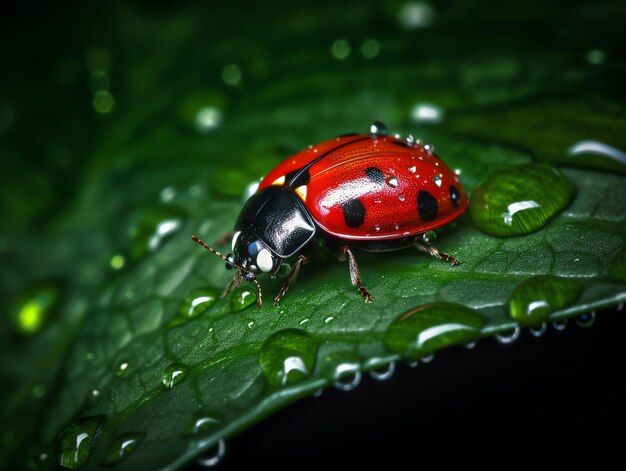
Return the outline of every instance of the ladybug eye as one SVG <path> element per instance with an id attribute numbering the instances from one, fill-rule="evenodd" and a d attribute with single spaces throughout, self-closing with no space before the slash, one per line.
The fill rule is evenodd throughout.
<path id="1" fill-rule="evenodd" d="M 234 267 L 234 259 L 232 254 L 228 254 L 226 257 L 225 269 L 230 270 Z"/>
<path id="2" fill-rule="evenodd" d="M 246 273 L 245 276 L 246 281 L 249 282 L 253 282 L 255 278 L 254 274 L 250 273 Z"/>

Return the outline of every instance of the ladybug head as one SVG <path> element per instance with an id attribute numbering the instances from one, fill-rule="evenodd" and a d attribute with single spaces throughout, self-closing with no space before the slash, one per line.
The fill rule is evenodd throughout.
<path id="1" fill-rule="evenodd" d="M 237 266 L 243 271 L 255 275 L 261 273 L 275 273 L 278 269 L 281 263 L 281 259 L 275 256 L 265 243 L 249 231 L 244 230 L 235 232 L 232 241 L 232 248 L 234 255 L 227 255 L 226 269 L 231 269 Z M 242 275 L 249 281 L 245 273 Z"/>

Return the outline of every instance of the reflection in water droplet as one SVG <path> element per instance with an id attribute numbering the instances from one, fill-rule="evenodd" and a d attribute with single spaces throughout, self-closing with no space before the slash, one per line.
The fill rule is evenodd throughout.
<path id="1" fill-rule="evenodd" d="M 185 435 L 192 437 L 202 436 L 216 429 L 223 421 L 221 414 L 215 413 L 217 412 L 202 409 L 197 411 L 191 416 L 190 420 L 185 428 Z"/>
<path id="2" fill-rule="evenodd" d="M 509 303 L 509 314 L 511 318 L 522 326 L 538 325 L 544 322 L 552 312 L 569 306 L 577 300 L 582 290 L 580 283 L 573 279 L 556 277 L 551 275 L 543 275 L 530 278 L 519 284 L 511 296 Z"/>
<path id="3" fill-rule="evenodd" d="M 517 325 L 516 327 L 508 331 L 496 334 L 495 336 L 499 343 L 504 344 L 508 344 L 512 343 L 519 338 L 521 332 L 521 328 Z"/>
<path id="4" fill-rule="evenodd" d="M 104 419 L 104 416 L 95 416 L 91 417 L 86 417 L 75 420 L 68 424 L 61 432 L 58 437 L 56 446 L 58 459 L 61 466 L 72 469 L 76 469 L 82 467 L 88 460 L 92 445 Z"/>
<path id="5" fill-rule="evenodd" d="M 200 109 L 197 113 L 195 118 L 195 122 L 196 128 L 200 131 L 206 132 L 211 131 L 217 128 L 222 124 L 223 116 L 222 112 L 219 108 L 211 106 L 207 106 Z"/>
<path id="6" fill-rule="evenodd" d="M 145 436 L 143 433 L 135 433 L 131 432 L 129 433 L 125 433 L 121 435 L 112 442 L 105 453 L 103 463 L 109 465 L 118 461 L 132 452 L 139 444 L 143 440 Z"/>
<path id="7" fill-rule="evenodd" d="M 391 177 L 385 180 L 385 181 L 390 187 L 395 188 L 398 186 L 398 182 L 397 178 L 393 177 Z"/>
<path id="8" fill-rule="evenodd" d="M 304 331 L 295 329 L 287 329 L 278 332 L 271 336 L 263 345 L 259 357 L 259 362 L 269 386 L 274 389 L 302 381 L 309 377 L 313 372 L 317 360 L 318 342 Z"/>
<path id="9" fill-rule="evenodd" d="M 347 41 L 343 39 L 337 39 L 332 45 L 331 49 L 331 53 L 333 57 L 339 60 L 345 60 L 349 55 L 351 51 L 351 47 Z"/>
<path id="10" fill-rule="evenodd" d="M 175 324 L 182 322 L 184 322 L 197 317 L 208 310 L 215 302 L 219 297 L 221 291 L 211 286 L 195 288 L 184 297 L 178 309 L 176 319 L 180 322 L 175 322 Z"/>
<path id="11" fill-rule="evenodd" d="M 179 363 L 173 363 L 168 366 L 164 371 L 162 377 L 162 382 L 165 387 L 169 389 L 173 388 L 176 385 L 183 381 L 188 370 L 188 368 L 186 365 Z"/>
<path id="12" fill-rule="evenodd" d="M 196 460 L 196 464 L 202 467 L 213 467 L 217 465 L 223 458 L 226 451 L 226 447 L 224 439 L 220 439 L 213 449 L 202 456 Z"/>
<path id="13" fill-rule="evenodd" d="M 506 167 L 491 172 L 473 192 L 470 202 L 471 215 L 475 225 L 484 232 L 501 237 L 528 234 L 540 229 L 569 204 L 575 193 L 574 187 L 564 175 L 556 168 L 541 164 L 526 164 Z"/>
<path id="14" fill-rule="evenodd" d="M 370 126 L 370 134 L 374 137 L 381 135 L 387 135 L 388 131 L 386 126 L 382 123 L 378 121 L 374 121 Z"/>
<path id="15" fill-rule="evenodd" d="M 184 219 L 186 218 L 186 212 L 178 207 L 161 205 L 149 208 L 142 212 L 134 224 L 130 225 L 129 232 L 131 240 L 130 254 L 132 259 L 137 259 L 142 257 L 150 252 L 154 252 L 158 250 L 176 233 L 182 228 Z"/>
<path id="16" fill-rule="evenodd" d="M 373 370 L 369 372 L 370 376 L 374 379 L 378 381 L 384 381 L 390 378 L 394 374 L 395 370 L 395 362 L 390 362 L 385 368 Z"/>
<path id="17" fill-rule="evenodd" d="M 409 30 L 413 30 L 427 27 L 433 24 L 436 18 L 436 12 L 430 4 L 423 2 L 409 1 L 401 7 L 398 13 L 398 19 L 401 26 Z"/>
<path id="18" fill-rule="evenodd" d="M 568 323 L 568 319 L 566 317 L 565 319 L 552 321 L 552 324 L 553 328 L 558 331 L 562 331 L 566 329 Z"/>
<path id="19" fill-rule="evenodd" d="M 355 363 L 342 363 L 336 367 L 334 375 L 334 384 L 335 388 L 344 391 L 348 391 L 357 387 L 360 383 L 362 376 L 359 365 Z"/>
<path id="20" fill-rule="evenodd" d="M 125 375 L 127 371 L 129 364 L 126 362 L 124 362 L 120 364 L 115 374 L 117 375 L 115 376 L 121 377 Z"/>
<path id="21" fill-rule="evenodd" d="M 459 344 L 465 344 L 478 339 L 482 327 L 486 322 L 486 318 L 476 311 L 462 305 L 450 303 L 434 303 L 415 308 L 400 316 L 389 325 L 384 335 L 384 342 L 387 349 L 393 352 L 402 354 L 405 359 L 430 361 L 434 352 L 442 347 Z"/>
<path id="22" fill-rule="evenodd" d="M 413 105 L 410 112 L 410 116 L 413 122 L 420 124 L 436 124 L 441 122 L 444 118 L 444 113 L 443 109 L 436 105 L 429 103 L 421 102 L 423 103 L 417 103 Z"/>
<path id="23" fill-rule="evenodd" d="M 583 314 L 576 318 L 576 324 L 581 327 L 586 328 L 592 326 L 596 318 L 596 314 L 594 310 L 590 312 L 585 314 Z"/>
<path id="24" fill-rule="evenodd" d="M 548 323 L 544 322 L 537 328 L 529 328 L 529 331 L 533 337 L 539 337 L 543 335 L 547 330 L 547 324 Z"/>

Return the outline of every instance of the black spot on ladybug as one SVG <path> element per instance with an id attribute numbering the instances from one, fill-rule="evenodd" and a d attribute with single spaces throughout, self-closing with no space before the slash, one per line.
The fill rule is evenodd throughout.
<path id="1" fill-rule="evenodd" d="M 357 133 L 351 132 L 353 133 L 345 133 L 338 136 L 338 138 L 350 137 L 358 135 L 358 133 Z"/>
<path id="2" fill-rule="evenodd" d="M 292 188 L 296 188 L 303 185 L 308 185 L 310 178 L 309 167 L 305 167 L 303 168 L 297 169 L 286 174 L 285 181 L 288 187 Z"/>
<path id="3" fill-rule="evenodd" d="M 358 199 L 353 199 L 346 202 L 342 205 L 342 210 L 344 214 L 345 222 L 347 226 L 352 228 L 356 228 L 360 227 L 363 223 L 365 218 L 366 209 L 362 202 Z"/>
<path id="4" fill-rule="evenodd" d="M 457 188 L 453 185 L 451 185 L 449 189 L 451 200 L 454 208 L 458 208 L 460 201 L 460 194 Z"/>
<path id="5" fill-rule="evenodd" d="M 410 148 L 410 147 L 406 142 L 402 141 L 392 141 L 392 143 L 398 146 L 406 148 Z"/>
<path id="6" fill-rule="evenodd" d="M 438 211 L 438 203 L 436 199 L 429 192 L 425 191 L 420 191 L 418 195 L 418 209 L 420 217 L 423 221 L 432 221 L 436 219 Z"/>
<path id="7" fill-rule="evenodd" d="M 365 173 L 366 175 L 371 181 L 382 185 L 384 182 L 384 174 L 379 168 L 373 167 L 369 167 L 365 169 Z"/>

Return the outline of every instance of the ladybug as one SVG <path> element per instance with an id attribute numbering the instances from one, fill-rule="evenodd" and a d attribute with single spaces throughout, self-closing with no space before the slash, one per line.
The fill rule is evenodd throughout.
<path id="1" fill-rule="evenodd" d="M 284 260 L 295 259 L 286 280 L 273 301 L 276 306 L 297 276 L 302 264 L 307 262 L 315 238 L 325 239 L 328 247 L 339 260 L 348 261 L 351 281 L 367 303 L 373 299 L 363 283 L 353 249 L 371 252 L 387 252 L 413 246 L 435 257 L 457 265 L 458 260 L 425 242 L 421 234 L 442 226 L 460 216 L 468 205 L 468 199 L 457 176 L 435 153 L 433 147 L 410 137 L 403 139 L 398 135 L 388 136 L 383 124 L 375 121 L 367 134 L 348 134 L 310 147 L 288 158 L 272 170 L 261 182 L 256 192 L 246 201 L 236 222 L 232 239 L 233 254 L 224 256 L 193 235 L 192 240 L 224 259 L 227 268 L 237 270 L 224 295 L 244 280 L 256 284 L 258 292 L 257 303 L 261 308 L 261 288 L 257 280 L 257 274 L 268 273 L 275 277 Z"/>

